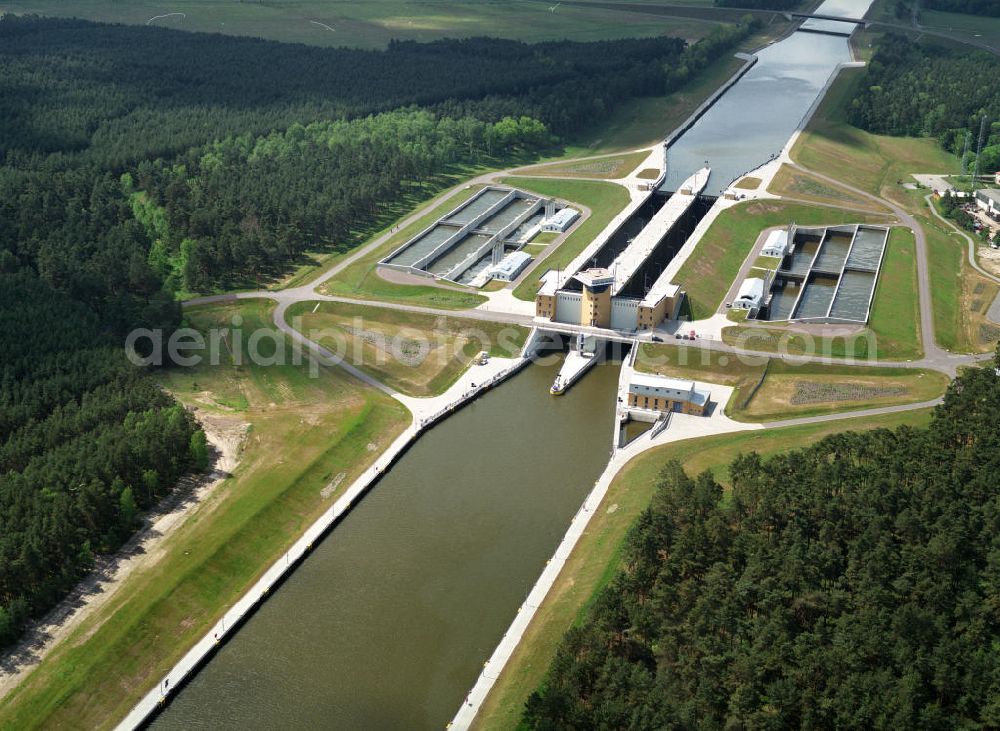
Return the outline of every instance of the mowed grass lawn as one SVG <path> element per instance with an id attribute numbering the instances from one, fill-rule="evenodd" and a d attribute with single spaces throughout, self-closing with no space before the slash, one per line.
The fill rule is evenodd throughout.
<path id="1" fill-rule="evenodd" d="M 186 14 L 157 19 L 152 24 L 182 30 L 259 37 L 279 41 L 324 46 L 347 46 L 365 48 L 384 48 L 392 39 L 426 41 L 455 37 L 492 36 L 535 42 L 565 39 L 581 41 L 672 35 L 694 41 L 708 34 L 718 23 L 712 18 L 654 16 L 646 13 L 622 12 L 609 8 L 562 5 L 554 12 L 549 11 L 550 4 L 519 0 L 480 2 L 476 0 L 438 0 L 416 3 L 405 0 L 365 0 L 361 2 L 329 2 L 325 0 L 274 0 L 267 2 L 220 2 L 216 0 L 173 0 L 168 6 L 153 0 L 131 0 L 125 3 L 114 0 L 15 0 L 4 4 L 4 11 L 60 16 L 74 16 L 96 21 L 144 25 L 152 17 L 174 12 Z"/>
<path id="2" fill-rule="evenodd" d="M 890 213 L 887 208 L 842 187 L 833 185 L 810 174 L 783 164 L 769 186 L 769 192 L 784 197 L 789 197 L 824 204 L 879 212 Z"/>
<path id="3" fill-rule="evenodd" d="M 815 354 L 836 357 L 849 357 L 870 360 L 912 360 L 922 358 L 923 350 L 920 338 L 920 315 L 918 301 L 915 240 L 911 231 L 895 226 L 891 232 L 876 288 L 868 326 L 856 334 L 840 336 L 813 336 L 792 328 L 762 323 L 736 326 L 724 329 L 723 338 L 726 343 L 754 350 L 801 355 Z"/>
<path id="4" fill-rule="evenodd" d="M 446 286 L 395 283 L 382 278 L 376 270 L 380 260 L 478 192 L 483 186 L 471 185 L 454 190 L 446 191 L 421 207 L 423 215 L 412 224 L 401 229 L 380 246 L 367 253 L 321 286 L 320 291 L 330 295 L 359 299 L 388 301 L 446 309 L 469 309 L 485 302 L 486 298 L 469 289 Z"/>
<path id="5" fill-rule="evenodd" d="M 484 349 L 493 357 L 515 358 L 522 349 L 528 334 L 527 328 L 501 323 L 469 320 L 453 317 L 448 318 L 381 308 L 326 302 L 300 302 L 288 309 L 287 320 L 299 331 L 385 384 L 403 393 L 417 397 L 428 397 L 443 393 L 470 367 L 475 356 Z"/>
<path id="6" fill-rule="evenodd" d="M 557 248 L 545 258 L 536 262 L 524 280 L 514 291 L 514 295 L 520 299 L 530 301 L 534 299 L 539 287 L 538 278 L 548 270 L 564 268 L 589 244 L 594 240 L 619 212 L 625 208 L 629 201 L 629 195 L 627 189 L 617 184 L 604 182 L 554 179 L 541 179 L 509 177 L 502 180 L 506 184 L 544 195 L 580 204 L 590 209 L 590 216 L 576 227 Z"/>
<path id="7" fill-rule="evenodd" d="M 773 226 L 786 226 L 793 222 L 800 225 L 829 225 L 868 222 L 886 222 L 885 216 L 780 201 L 760 200 L 735 205 L 721 212 L 706 232 L 691 255 L 677 273 L 677 282 L 686 293 L 692 320 L 708 318 L 715 314 L 762 231 Z"/>
<path id="8" fill-rule="evenodd" d="M 636 457 L 618 474 L 552 588 L 540 607 L 473 724 L 476 730 L 496 730 L 517 728 L 527 697 L 541 685 L 564 633 L 582 620 L 584 613 L 596 594 L 619 570 L 620 551 L 626 533 L 649 503 L 656 489 L 660 469 L 670 460 L 679 460 L 691 475 L 709 469 L 724 486 L 729 484 L 728 465 L 739 454 L 754 451 L 766 456 L 812 444 L 830 434 L 848 430 L 862 431 L 877 428 L 893 428 L 901 425 L 924 426 L 930 421 L 930 410 L 917 410 L 898 414 L 768 430 L 749 431 L 678 442 L 651 450 Z"/>
<path id="9" fill-rule="evenodd" d="M 0 729 L 111 728 L 194 642 L 210 630 L 222 614 L 398 435 L 411 418 L 398 402 L 336 370 L 323 368 L 314 379 L 306 366 L 274 366 L 234 365 L 226 346 L 220 364 L 163 371 L 163 385 L 187 405 L 249 423 L 249 430 L 239 467 L 177 529 L 163 546 L 161 559 L 130 575 L 108 603 L 74 630 L 17 688 L 0 702 Z M 238 304 L 187 311 L 188 321 L 200 329 L 231 328 L 233 315 L 243 317 L 244 345 L 253 331 L 270 326 L 271 305 L 256 300 Z M 260 355 L 274 354 L 274 339 L 261 342 Z"/>
<path id="10" fill-rule="evenodd" d="M 572 160 L 556 164 L 539 165 L 518 169 L 515 173 L 522 175 L 553 177 L 578 177 L 600 179 L 621 179 L 626 177 L 641 163 L 649 156 L 649 151 L 639 151 L 579 160 Z"/>
<path id="11" fill-rule="evenodd" d="M 762 422 L 856 410 L 862 408 L 929 401 L 943 394 L 949 380 L 944 374 L 927 370 L 788 362 L 780 359 L 746 355 L 739 356 L 714 350 L 668 344 L 643 344 L 636 357 L 636 370 L 730 386 L 735 388 L 729 403 L 723 404 L 726 414 L 739 421 Z"/>

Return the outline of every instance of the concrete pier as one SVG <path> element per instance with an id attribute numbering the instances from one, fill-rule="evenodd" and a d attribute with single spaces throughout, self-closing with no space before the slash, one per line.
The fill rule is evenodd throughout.
<path id="1" fill-rule="evenodd" d="M 561 395 L 573 385 L 588 370 L 599 360 L 596 354 L 577 350 L 570 350 L 550 390 L 553 395 Z"/>

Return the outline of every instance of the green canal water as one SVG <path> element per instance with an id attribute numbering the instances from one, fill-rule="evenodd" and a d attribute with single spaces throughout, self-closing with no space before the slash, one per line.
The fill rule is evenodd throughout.
<path id="1" fill-rule="evenodd" d="M 618 366 L 600 363 L 561 398 L 547 393 L 559 367 L 555 358 L 531 366 L 426 433 L 152 723 L 155 729 L 335 728 L 340 729 L 442 729 L 454 715 L 609 458 Z"/>

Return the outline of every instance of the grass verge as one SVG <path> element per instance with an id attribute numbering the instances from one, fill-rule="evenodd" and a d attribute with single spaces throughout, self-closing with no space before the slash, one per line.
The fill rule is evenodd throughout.
<path id="1" fill-rule="evenodd" d="M 516 170 L 516 174 L 526 176 L 563 177 L 605 179 L 621 179 L 626 177 L 633 171 L 650 155 L 647 151 L 640 151 L 587 159 L 573 160 L 557 164 L 538 165 Z"/>
<path id="2" fill-rule="evenodd" d="M 963 238 L 939 220 L 926 213 L 916 217 L 926 235 L 935 337 L 941 347 L 954 352 L 987 352 L 993 349 L 1000 334 L 1000 329 L 986 318 L 986 313 L 1000 289 L 996 283 L 984 277 L 971 267 L 967 259 L 967 244 Z"/>
<path id="3" fill-rule="evenodd" d="M 810 174 L 783 164 L 769 186 L 769 192 L 784 197 L 789 197 L 823 204 L 848 208 L 855 208 L 871 211 L 889 213 L 889 209 L 839 186 L 833 185 Z"/>
<path id="4" fill-rule="evenodd" d="M 836 365 L 817 363 L 796 363 L 760 356 L 738 355 L 712 350 L 666 344 L 644 344 L 639 350 L 636 361 L 636 370 L 730 386 L 735 389 L 724 413 L 739 421 L 760 422 L 844 412 L 872 406 L 884 406 L 929 401 L 943 394 L 948 382 L 947 377 L 939 372 L 906 368 Z"/>
<path id="5" fill-rule="evenodd" d="M 600 123 L 578 135 L 570 149 L 578 155 L 595 154 L 633 149 L 648 146 L 665 138 L 669 132 L 681 125 L 695 110 L 698 106 L 733 75 L 745 62 L 728 54 L 713 62 L 680 90 L 662 97 L 647 97 L 629 100 L 615 106 Z"/>

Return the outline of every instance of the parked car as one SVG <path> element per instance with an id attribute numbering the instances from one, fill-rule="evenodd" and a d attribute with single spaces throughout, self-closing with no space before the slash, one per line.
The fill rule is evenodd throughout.
<path id="1" fill-rule="evenodd" d="M 651 339 L 653 343 L 654 342 L 660 343 L 664 342 L 662 338 L 658 336 L 654 335 L 653 335 Z"/>

